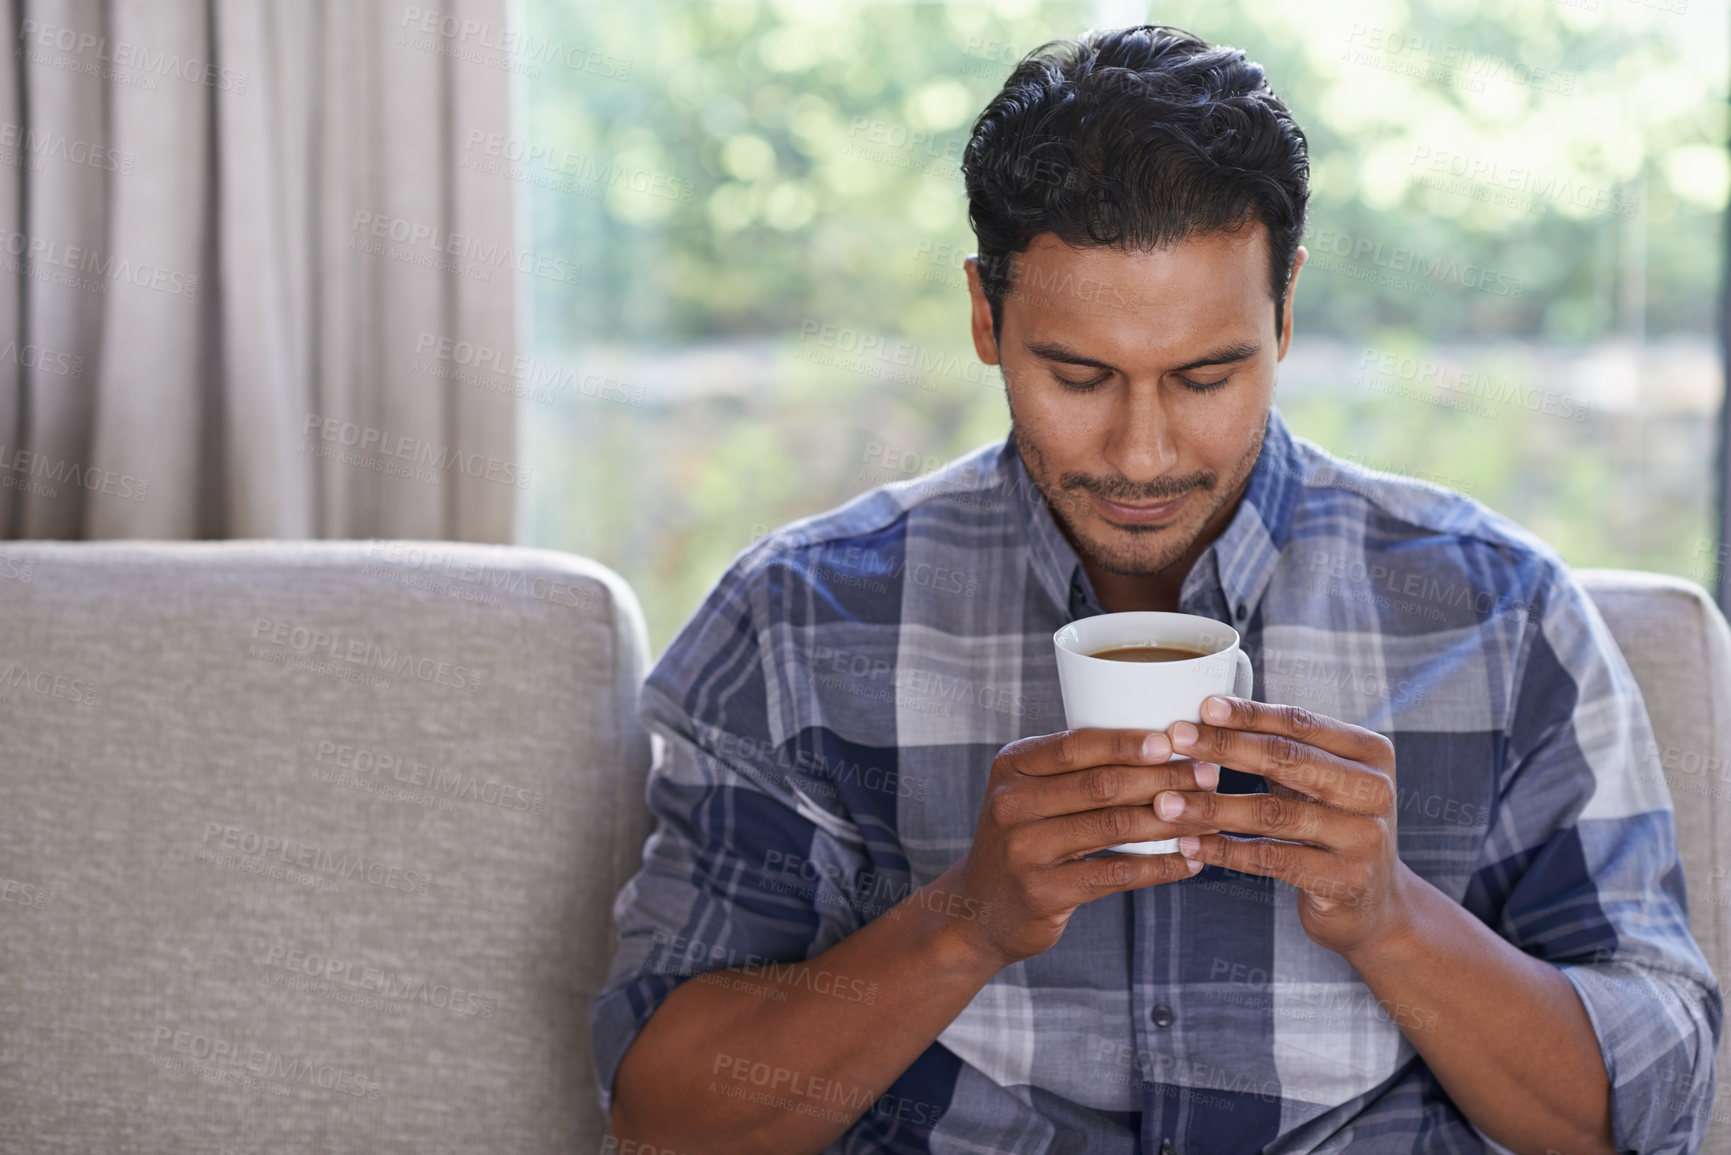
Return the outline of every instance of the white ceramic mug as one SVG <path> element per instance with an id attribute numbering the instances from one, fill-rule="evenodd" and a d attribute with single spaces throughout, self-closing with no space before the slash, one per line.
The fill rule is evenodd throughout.
<path id="1" fill-rule="evenodd" d="M 1054 640 L 1062 698 L 1068 729 L 1099 728 L 1162 731 L 1181 719 L 1200 724 L 1201 703 L 1213 694 L 1249 698 L 1253 691 L 1253 671 L 1236 630 L 1223 623 L 1197 615 L 1146 611 L 1102 614 L 1074 621 L 1055 631 Z M 1097 652 L 1131 646 L 1166 646 L 1197 650 L 1196 658 L 1165 662 L 1130 662 L 1091 656 Z M 1127 853 L 1152 854 L 1176 851 L 1177 839 L 1118 844 L 1109 849 Z"/>

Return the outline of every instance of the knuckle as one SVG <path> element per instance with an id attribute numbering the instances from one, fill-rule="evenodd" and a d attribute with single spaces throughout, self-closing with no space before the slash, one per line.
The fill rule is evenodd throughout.
<path id="1" fill-rule="evenodd" d="M 1089 877 L 1094 889 L 1102 891 L 1117 891 L 1132 885 L 1136 882 L 1138 875 L 1138 865 L 1126 855 L 1114 855 L 1109 858 L 1101 859 L 1101 866 L 1097 873 Z"/>
<path id="2" fill-rule="evenodd" d="M 1300 706 L 1287 706 L 1284 711 L 1284 720 L 1288 729 L 1295 735 L 1301 738 L 1313 737 L 1321 728 L 1318 718 L 1312 711 Z"/>
<path id="3" fill-rule="evenodd" d="M 987 811 L 993 821 L 1000 825 L 1012 825 L 1014 820 L 1016 809 L 1014 791 L 1000 785 L 991 789 L 987 797 Z"/>
<path id="4" fill-rule="evenodd" d="M 1099 834 L 1112 843 L 1128 841 L 1134 832 L 1134 816 L 1131 810 L 1122 806 L 1095 811 L 1097 825 Z"/>
<path id="5" fill-rule="evenodd" d="M 1081 751 L 1082 738 L 1077 730 L 1066 730 L 1054 746 L 1053 755 L 1055 763 L 1062 771 L 1071 771 L 1082 766 Z"/>
<path id="6" fill-rule="evenodd" d="M 1260 828 L 1273 831 L 1284 831 L 1291 823 L 1291 808 L 1289 803 L 1281 797 L 1270 793 L 1258 795 L 1257 818 Z"/>
<path id="7" fill-rule="evenodd" d="M 1004 834 L 1004 849 L 1006 857 L 1010 862 L 1018 864 L 1029 864 L 1033 862 L 1035 853 L 1035 835 L 1028 827 L 1013 827 Z"/>
<path id="8" fill-rule="evenodd" d="M 1098 805 L 1103 805 L 1111 802 L 1117 798 L 1122 785 L 1122 772 L 1112 768 L 1100 768 L 1089 774 L 1086 781 L 1087 794 L 1088 800 Z"/>
<path id="9" fill-rule="evenodd" d="M 1199 791 L 1187 800 L 1187 815 L 1191 820 L 1203 825 L 1215 825 L 1218 816 L 1221 796 L 1211 791 Z"/>
<path id="10" fill-rule="evenodd" d="M 1281 735 L 1272 738 L 1269 747 L 1269 756 L 1276 769 L 1284 771 L 1291 770 L 1301 764 L 1304 760 L 1303 748 L 1300 743 L 1289 737 Z"/>
<path id="11" fill-rule="evenodd" d="M 1278 875 L 1289 874 L 1294 864 L 1292 850 L 1284 844 L 1271 842 L 1258 843 L 1257 855 L 1261 866 L 1270 873 Z"/>

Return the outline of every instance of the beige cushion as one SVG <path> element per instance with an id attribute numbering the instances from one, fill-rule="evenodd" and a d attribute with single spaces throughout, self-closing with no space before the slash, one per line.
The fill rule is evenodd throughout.
<path id="1" fill-rule="evenodd" d="M 648 652 L 639 608 L 628 586 L 601 565 L 555 552 L 442 543 L 7 543 L 0 550 L 0 1151 L 41 1152 L 597 1152 L 604 1130 L 595 1094 L 586 1016 L 610 955 L 610 903 L 639 860 L 648 825 L 642 789 L 650 752 L 634 713 Z"/>
<path id="2" fill-rule="evenodd" d="M 167 1150 L 598 1151 L 604 1129 L 592 1088 L 586 1014 L 611 952 L 610 901 L 638 864 L 648 825 L 642 787 L 650 756 L 634 712 L 648 653 L 638 603 L 617 575 L 585 559 L 542 551 L 442 543 L 11 543 L 0 549 L 0 990 L 0 1150 L 146 1152 Z M 1673 796 L 1695 934 L 1719 975 L 1731 954 L 1723 905 L 1731 891 L 1717 848 L 1731 825 L 1731 631 L 1699 586 L 1657 574 L 1579 571 L 1643 688 Z M 1731 1155 L 1723 1079 L 1709 1155 Z"/>
<path id="3" fill-rule="evenodd" d="M 1651 756 L 1663 772 L 1673 799 L 1679 851 L 1685 872 L 1691 929 L 1722 985 L 1731 959 L 1731 929 L 1725 914 L 1731 895 L 1726 839 L 1731 836 L 1731 631 L 1716 605 L 1701 587 L 1684 579 L 1643 572 L 1587 569 L 1575 571 L 1615 637 L 1641 689 L 1658 747 Z M 1704 1155 L 1731 1155 L 1730 1031 L 1722 1034 L 1718 1057 L 1718 1087 Z"/>

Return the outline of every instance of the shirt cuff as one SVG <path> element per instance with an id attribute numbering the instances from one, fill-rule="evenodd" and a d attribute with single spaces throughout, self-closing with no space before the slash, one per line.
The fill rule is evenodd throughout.
<path id="1" fill-rule="evenodd" d="M 1717 1008 L 1702 1005 L 1695 982 L 1629 967 L 1557 963 L 1577 992 L 1592 1024 L 1611 1086 L 1611 1125 L 1613 1145 L 1618 1151 L 1634 1150 L 1654 1155 L 1695 1150 L 1705 1135 L 1713 1098 Z"/>
<path id="2" fill-rule="evenodd" d="M 597 997 L 591 1009 L 591 1035 L 597 1082 L 603 1113 L 610 1118 L 614 1083 L 618 1068 L 626 1052 L 652 1014 L 687 976 L 645 973 L 608 988 Z"/>

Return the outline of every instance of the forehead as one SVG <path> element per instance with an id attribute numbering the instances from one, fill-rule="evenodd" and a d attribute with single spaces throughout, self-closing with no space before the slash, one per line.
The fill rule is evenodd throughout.
<path id="1" fill-rule="evenodd" d="M 1142 360 L 1197 352 L 1198 344 L 1213 348 L 1228 340 L 1271 338 L 1274 324 L 1265 227 L 1258 221 L 1233 233 L 1208 233 L 1153 250 L 1069 246 L 1050 232 L 1038 235 L 1024 252 L 1014 254 L 1010 289 L 1003 306 L 1005 335 L 1012 341 L 1062 340 L 1102 359 Z"/>

